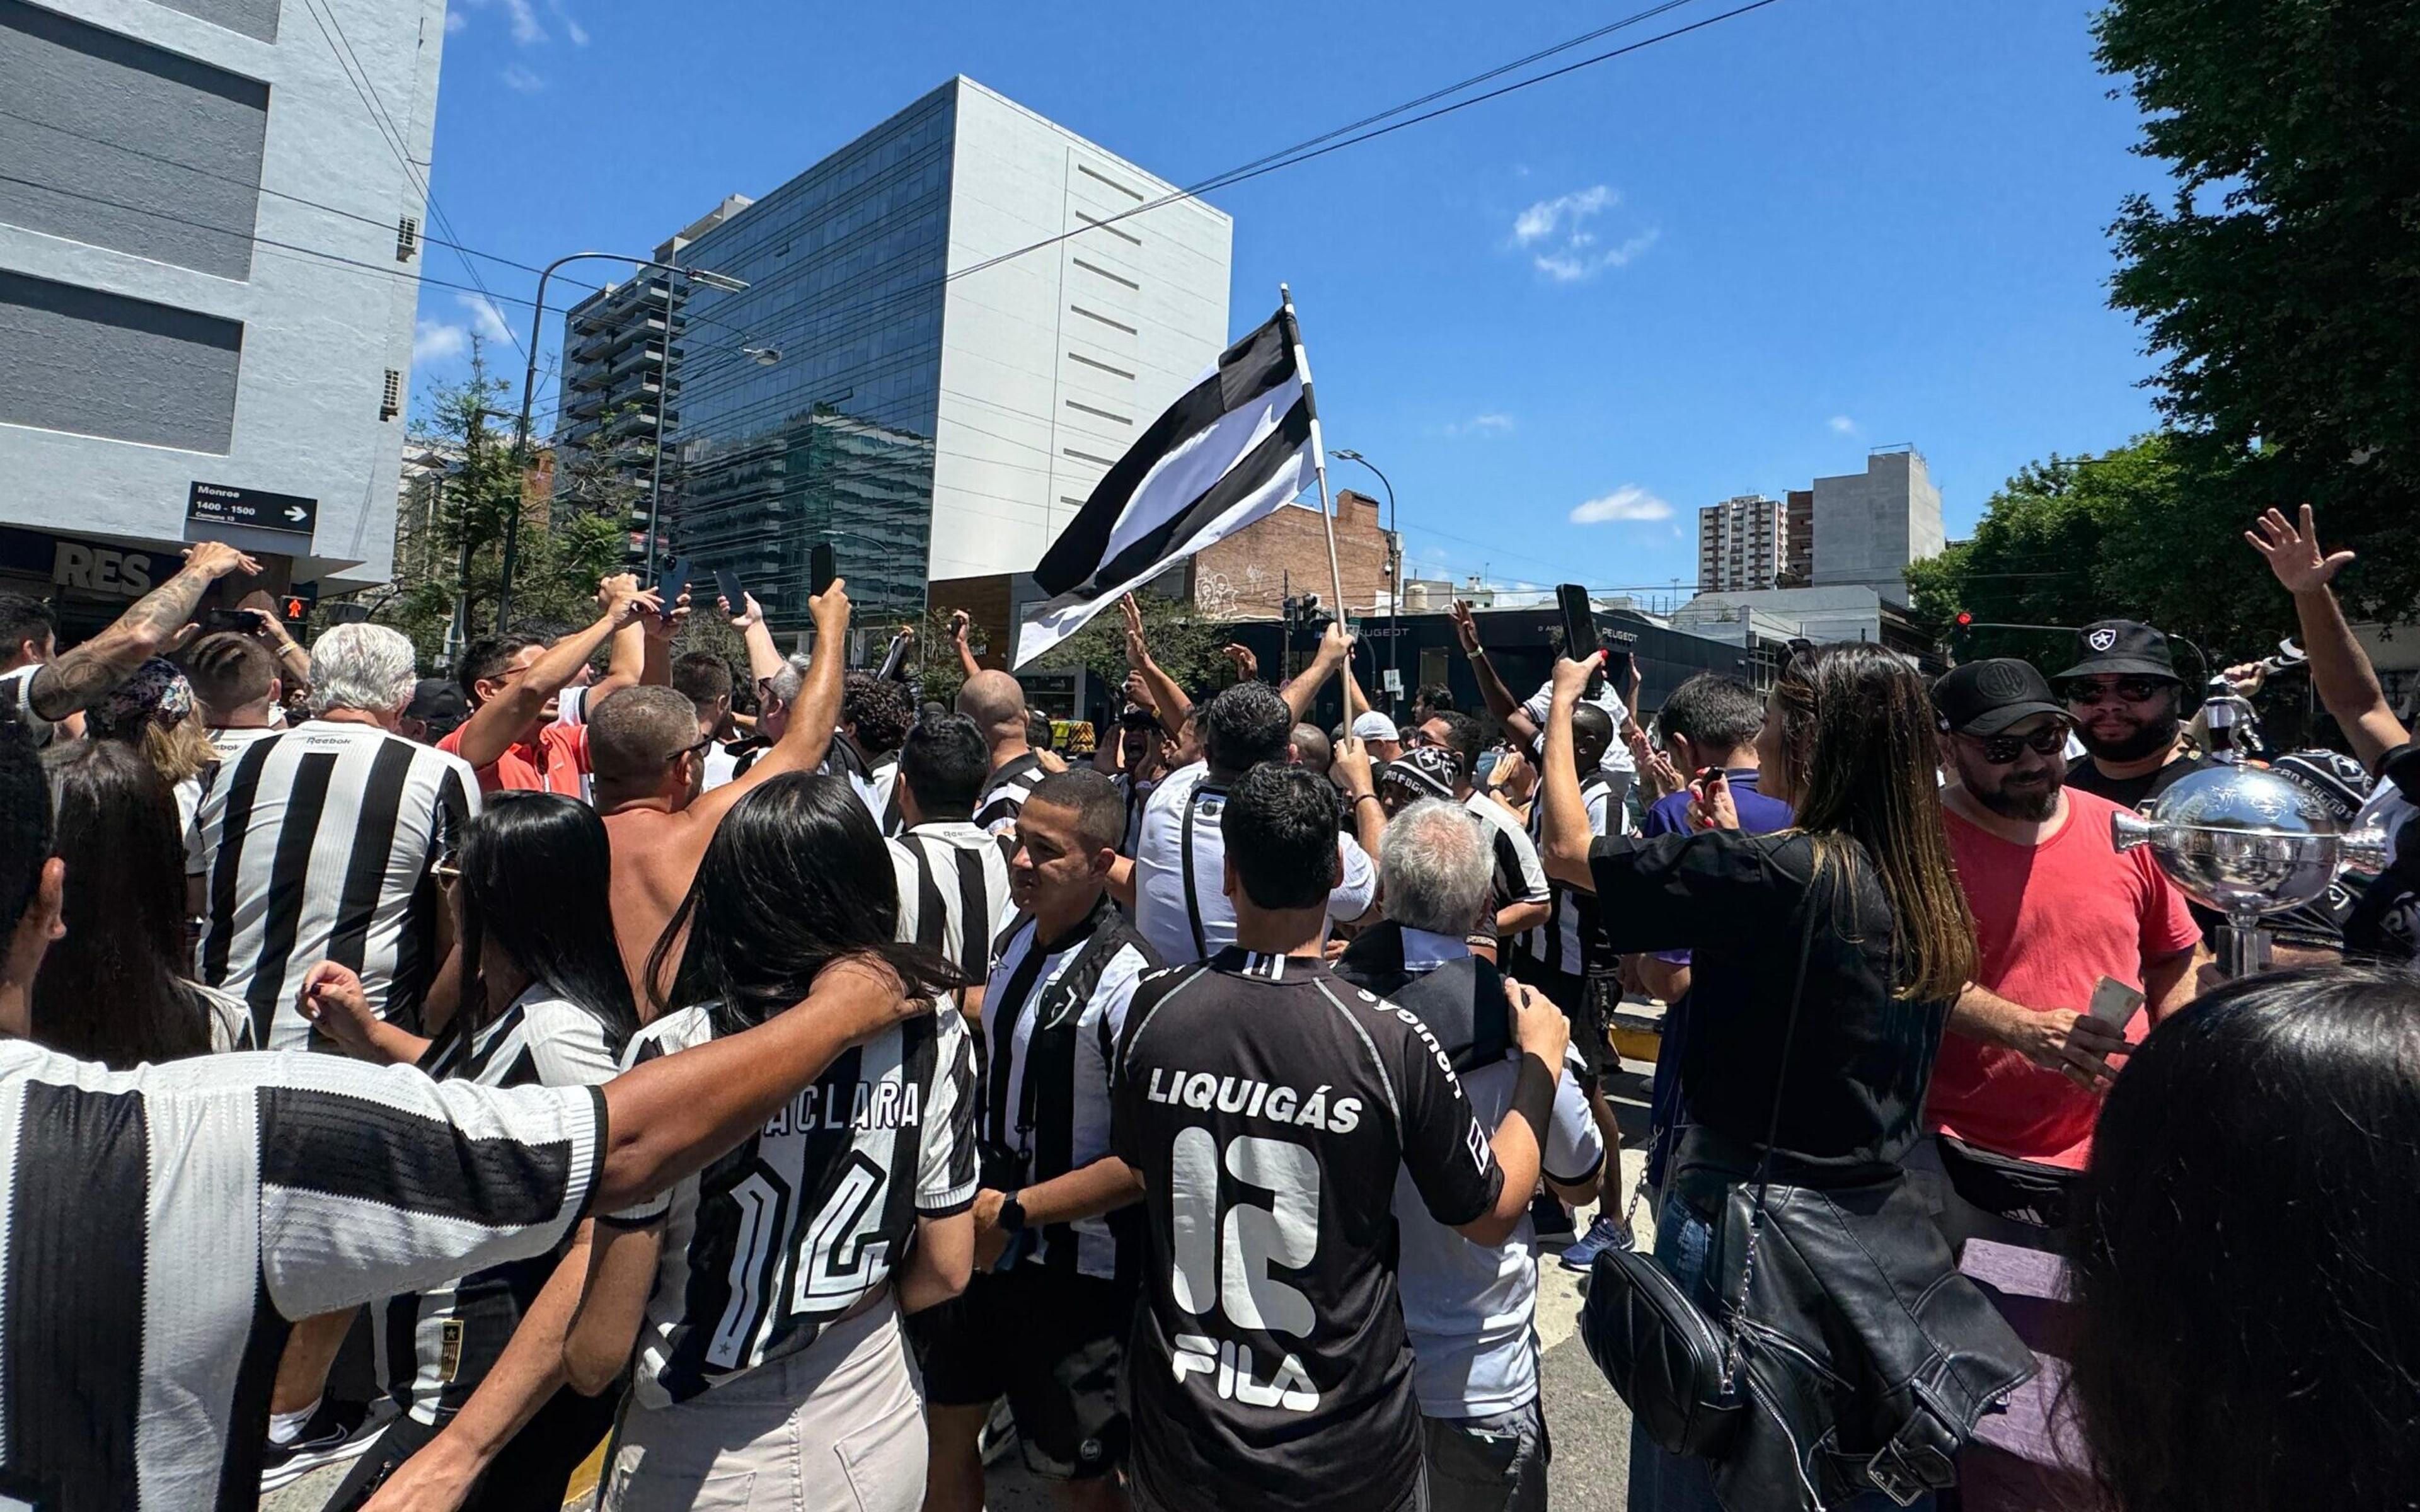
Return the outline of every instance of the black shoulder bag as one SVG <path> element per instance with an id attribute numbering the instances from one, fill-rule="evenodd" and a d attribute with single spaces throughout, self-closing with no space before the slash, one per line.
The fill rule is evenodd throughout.
<path id="1" fill-rule="evenodd" d="M 1811 888 L 1803 904 L 1806 914 L 1768 1128 L 1754 1180 L 1757 1191 L 1736 1288 L 1719 1286 L 1723 1318 L 1712 1318 L 1653 1255 L 1622 1249 L 1602 1252 L 1593 1263 L 1581 1330 L 1592 1357 L 1653 1442 L 1673 1455 L 1717 1458 L 1745 1417 L 1747 1398 L 1741 1383 L 1737 1319 L 1746 1306 L 1770 1171 L 1815 926 L 1816 903 Z M 1626 1225 L 1646 1187 L 1643 1175 L 1624 1219 Z M 1729 1258 L 1717 1252 L 1714 1261 L 1719 1269 Z"/>

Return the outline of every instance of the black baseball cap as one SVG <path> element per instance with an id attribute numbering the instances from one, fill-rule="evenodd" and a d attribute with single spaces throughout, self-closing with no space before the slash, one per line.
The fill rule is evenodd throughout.
<path id="1" fill-rule="evenodd" d="M 1978 736 L 1991 736 L 2029 717 L 2046 714 L 2068 719 L 2069 710 L 2055 700 L 2043 675 L 2028 662 L 2014 658 L 1988 658 L 1961 665 L 1936 681 L 1932 688 L 1933 703 L 1952 732 Z"/>
<path id="2" fill-rule="evenodd" d="M 2087 625 L 2079 633 L 2079 652 L 2084 659 L 2056 675 L 2060 680 L 2099 675 L 2148 676 L 2179 683 L 2165 635 L 2147 624 L 2126 620 L 2106 620 Z"/>

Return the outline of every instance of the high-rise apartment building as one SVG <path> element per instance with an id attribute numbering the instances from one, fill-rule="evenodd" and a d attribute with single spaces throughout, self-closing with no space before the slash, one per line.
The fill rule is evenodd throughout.
<path id="1" fill-rule="evenodd" d="M 956 77 L 787 182 L 696 234 L 678 261 L 748 285 L 737 293 L 684 283 L 665 402 L 668 545 L 703 569 L 735 568 L 781 630 L 805 625 L 810 550 L 829 541 L 868 623 L 921 611 L 929 580 L 1028 572 L 1109 467 L 1227 342 L 1231 219 L 1125 160 L 969 80 Z M 576 427 L 583 393 L 566 386 L 565 409 Z M 576 356 L 593 335 L 573 325 L 565 344 Z"/>
<path id="2" fill-rule="evenodd" d="M 1753 591 L 1774 587 L 1780 570 L 1786 521 L 1786 505 L 1760 495 L 1742 495 L 1699 509 L 1699 593 Z"/>
<path id="3" fill-rule="evenodd" d="M 1785 523 L 1781 567 L 1777 582 L 1783 588 L 1812 586 L 1813 581 L 1814 492 L 1809 488 L 1787 490 L 1785 494 Z"/>
<path id="4" fill-rule="evenodd" d="M 423 241 L 420 225 L 445 12 L 444 0 L 324 0 L 312 15 L 272 0 L 55 0 L 0 3 L 0 583 L 54 595 L 71 638 L 99 625 L 178 567 L 180 549 L 194 539 L 220 538 L 264 558 L 263 587 L 314 583 L 327 592 L 385 579 L 393 537 Z"/>
<path id="5" fill-rule="evenodd" d="M 1940 492 L 1931 481 L 1924 457 L 1909 446 L 1871 452 L 1864 472 L 1813 480 L 1813 587 L 1859 585 L 1872 588 L 1885 600 L 1903 607 L 1909 600 L 1903 571 L 1909 563 L 1939 554 L 1945 544 Z"/>

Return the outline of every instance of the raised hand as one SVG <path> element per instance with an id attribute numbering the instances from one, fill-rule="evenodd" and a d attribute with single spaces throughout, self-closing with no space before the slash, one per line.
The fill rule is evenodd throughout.
<path id="1" fill-rule="evenodd" d="M 2244 539 L 2265 559 L 2280 583 L 2292 594 L 2313 594 L 2326 589 L 2339 571 L 2356 558 L 2350 549 L 2325 555 L 2317 539 L 2312 507 L 2306 502 L 2299 508 L 2299 524 L 2289 523 L 2280 511 L 2273 507 L 2258 519 L 2259 532 L 2244 532 Z"/>
<path id="2" fill-rule="evenodd" d="M 1259 669 L 1256 655 L 1249 648 L 1239 643 L 1230 643 L 1220 647 L 1221 655 L 1233 662 L 1239 683 L 1257 679 Z"/>
<path id="3" fill-rule="evenodd" d="M 1575 703 L 1587 688 L 1590 679 L 1599 671 L 1606 653 L 1600 649 L 1576 661 L 1559 656 L 1552 671 L 1552 696 L 1556 702 Z"/>
<path id="4" fill-rule="evenodd" d="M 256 560 L 223 543 L 204 540 L 187 548 L 184 554 L 185 568 L 213 580 L 240 571 L 249 575 L 257 575 L 262 569 Z"/>
<path id="5" fill-rule="evenodd" d="M 1148 662 L 1149 657 L 1142 619 L 1139 606 L 1132 593 L 1121 596 L 1120 606 L 1125 625 L 1125 650 L 1129 667 L 1138 670 Z"/>
<path id="6" fill-rule="evenodd" d="M 970 613 L 962 609 L 957 609 L 951 612 L 949 623 L 949 634 L 953 643 L 963 648 L 968 644 L 971 622 Z"/>
<path id="7" fill-rule="evenodd" d="M 753 596 L 743 590 L 743 605 L 736 610 L 727 598 L 718 594 L 717 602 L 720 611 L 727 617 L 733 628 L 743 632 L 763 621 L 763 611 L 760 604 Z"/>
<path id="8" fill-rule="evenodd" d="M 1450 610 L 1455 631 L 1463 650 L 1466 656 L 1475 656 L 1482 649 L 1469 601 L 1454 600 Z"/>
<path id="9" fill-rule="evenodd" d="M 808 606 L 816 632 L 818 656 L 828 644 L 836 650 L 842 644 L 838 638 L 845 635 L 850 622 L 851 604 L 845 591 L 845 579 L 836 577 L 823 594 L 810 596 Z M 965 616 L 961 613 L 953 620 L 953 634 L 963 642 Z"/>
<path id="10" fill-rule="evenodd" d="M 599 580 L 597 598 L 600 618 L 612 618 L 618 628 L 630 623 L 642 609 L 655 609 L 660 603 L 653 594 L 642 591 L 635 574 L 622 573 L 605 577 Z"/>
<path id="11" fill-rule="evenodd" d="M 685 589 L 674 605 L 667 609 L 661 606 L 659 598 L 642 622 L 644 633 L 652 640 L 669 642 L 677 637 L 691 613 L 690 593 Z"/>
<path id="12" fill-rule="evenodd" d="M 1365 742 L 1349 733 L 1333 747 L 1330 775 L 1336 785 L 1350 797 L 1357 799 L 1362 795 L 1374 793 L 1373 760 Z"/>

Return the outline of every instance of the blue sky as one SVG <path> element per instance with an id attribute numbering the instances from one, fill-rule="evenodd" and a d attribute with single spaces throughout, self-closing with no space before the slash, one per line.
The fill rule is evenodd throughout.
<path id="1" fill-rule="evenodd" d="M 2103 303 L 2112 261 L 2104 231 L 2124 193 L 2162 183 L 2158 163 L 2132 155 L 2135 112 L 2091 66 L 2087 6 L 2066 0 L 1782 0 L 1702 31 L 1209 196 L 1236 221 L 1231 318 L 1240 330 L 1265 317 L 1281 279 L 1296 292 L 1329 446 L 1363 450 L 1392 477 L 1414 570 L 1544 583 L 1575 576 L 1601 590 L 1691 584 L 1698 505 L 1860 468 L 1868 447 L 1913 440 L 1931 463 L 1953 536 L 1965 534 L 1991 492 L 2025 460 L 2117 445 L 2153 424 L 2139 332 Z M 455 0 L 439 102 L 434 190 L 464 242 L 534 264 L 582 247 L 644 251 L 733 191 L 760 194 L 954 72 L 966 73 L 1175 182 L 1190 182 L 1640 8 L 1408 1 L 1168 8 L 1122 4 L 881 6 L 743 0 L 675 8 L 626 0 Z M 469 296 L 426 287 L 417 383 L 458 374 L 463 332 L 494 325 Z M 1575 56 L 1729 8 L 1701 0 Z M 483 262 L 491 289 L 526 298 L 532 276 Z M 467 283 L 451 252 L 430 249 L 432 275 Z M 1333 482 L 1377 491 L 1366 473 L 1338 462 Z"/>

